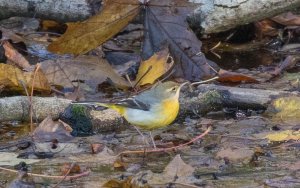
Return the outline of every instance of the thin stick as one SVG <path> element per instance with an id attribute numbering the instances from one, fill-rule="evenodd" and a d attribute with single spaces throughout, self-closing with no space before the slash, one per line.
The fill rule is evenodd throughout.
<path id="1" fill-rule="evenodd" d="M 215 77 L 214 77 L 210 79 L 202 81 L 196 82 L 190 84 L 191 86 L 194 85 L 206 83 L 212 81 L 219 79 L 219 77 L 217 76 Z"/>
<path id="2" fill-rule="evenodd" d="M 39 174 L 31 173 L 27 173 L 29 176 L 40 177 L 54 179 L 63 179 L 67 181 L 77 179 L 82 177 L 87 176 L 89 175 L 91 171 L 90 170 L 86 170 L 88 171 L 82 172 L 82 173 L 70 176 L 55 176 Z M 0 170 L 8 171 L 9 172 L 18 173 L 18 171 L 16 170 L 6 168 L 2 167 L 0 167 Z"/>
<path id="3" fill-rule="evenodd" d="M 163 148 L 147 150 L 145 151 L 146 150 L 129 151 L 125 151 L 120 153 L 119 155 L 126 154 L 130 154 L 147 153 L 163 152 L 175 150 L 179 148 L 190 144 L 202 138 L 209 133 L 212 129 L 212 128 L 210 125 L 207 130 L 203 133 L 195 137 L 189 141 L 185 143 L 180 145 L 167 148 Z"/>
<path id="4" fill-rule="evenodd" d="M 215 46 L 208 50 L 211 51 L 212 51 L 217 48 L 221 45 L 221 41 L 219 42 L 215 45 Z"/>
<path id="5" fill-rule="evenodd" d="M 30 122 L 31 134 L 33 131 L 33 105 L 32 100 L 34 88 L 34 86 L 36 75 L 40 67 L 40 64 L 38 63 L 34 72 L 34 75 L 32 81 L 31 93 L 30 98 Z"/>

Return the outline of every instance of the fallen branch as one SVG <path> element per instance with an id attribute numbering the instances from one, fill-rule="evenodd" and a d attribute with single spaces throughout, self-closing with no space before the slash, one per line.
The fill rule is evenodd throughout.
<path id="1" fill-rule="evenodd" d="M 87 0 L 71 0 L 73 1 L 65 0 L 42 0 L 44 1 L 36 0 L 22 0 L 14 1 L 0 0 L 0 19 L 3 19 L 15 16 L 34 17 L 39 17 L 37 18 L 56 20 L 62 22 L 78 21 L 86 19 L 97 12 L 100 8 L 101 4 L 101 0 L 85 1 Z"/>
<path id="2" fill-rule="evenodd" d="M 0 122 L 7 121 L 15 120 L 18 121 L 26 121 L 30 120 L 30 103 L 27 96 L 17 96 L 15 97 L 8 97 L 0 98 Z M 71 103 L 71 100 L 58 98 L 54 97 L 34 97 L 33 96 L 32 101 L 34 112 L 35 113 L 33 117 L 36 117 L 38 121 L 45 119 L 49 114 L 52 118 L 56 119 L 58 118 L 60 113 L 64 111 L 67 106 Z"/>
<path id="3" fill-rule="evenodd" d="M 286 11 L 296 9 L 300 4 L 300 0 L 258 0 L 234 0 L 236 1 L 229 0 L 225 0 L 205 1 L 205 3 L 201 0 L 197 0 L 196 2 L 204 3 L 196 9 L 190 19 L 193 25 L 197 27 L 201 27 L 204 33 L 216 33 L 228 30 L 237 26 L 247 24 L 252 22 L 257 21 L 277 15 Z"/>

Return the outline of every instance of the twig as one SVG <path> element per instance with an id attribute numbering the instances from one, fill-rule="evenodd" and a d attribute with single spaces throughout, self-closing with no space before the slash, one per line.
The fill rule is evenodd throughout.
<path id="1" fill-rule="evenodd" d="M 206 83 L 212 81 L 219 79 L 219 77 L 217 76 L 215 77 L 214 77 L 210 79 L 202 81 L 196 82 L 190 84 L 191 86 L 194 85 Z"/>
<path id="2" fill-rule="evenodd" d="M 82 177 L 87 176 L 89 175 L 91 171 L 90 170 L 86 170 L 88 171 L 82 172 L 82 173 L 70 176 L 55 176 L 39 174 L 31 173 L 27 173 L 29 176 L 40 177 L 54 179 L 63 179 L 67 181 L 77 179 Z M 0 170 L 8 171 L 9 172 L 18 173 L 18 171 L 16 170 L 6 168 L 2 167 L 0 167 Z"/>
<path id="3" fill-rule="evenodd" d="M 221 45 L 221 41 L 219 42 L 215 45 L 215 46 L 208 50 L 211 51 L 212 51 L 217 48 Z"/>
<path id="4" fill-rule="evenodd" d="M 125 154 L 130 154 L 147 153 L 163 152 L 175 150 L 179 148 L 190 144 L 202 138 L 209 133 L 212 129 L 212 128 L 210 125 L 207 130 L 203 133 L 195 137 L 189 141 L 185 143 L 180 145 L 167 148 L 163 148 L 147 150 L 141 150 L 131 151 L 127 151 L 121 152 L 121 153 L 116 156 L 119 156 Z"/>
<path id="5" fill-rule="evenodd" d="M 38 63 L 34 72 L 34 75 L 32 81 L 31 93 L 30 98 L 30 124 L 31 134 L 33 131 L 33 117 L 32 119 L 33 113 L 33 107 L 32 100 L 34 88 L 34 86 L 36 75 L 40 67 L 40 64 Z"/>
<path id="6" fill-rule="evenodd" d="M 133 87 L 134 89 L 134 86 L 130 79 L 128 74 L 126 74 L 125 77 L 129 83 L 132 89 Z"/>

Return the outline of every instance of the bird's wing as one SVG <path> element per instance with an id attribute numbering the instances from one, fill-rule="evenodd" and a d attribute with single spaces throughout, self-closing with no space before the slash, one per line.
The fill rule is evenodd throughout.
<path id="1" fill-rule="evenodd" d="M 131 98 L 124 99 L 119 101 L 116 103 L 114 104 L 116 105 L 125 107 L 130 108 L 142 110 L 147 111 L 151 110 L 150 109 L 150 104 L 143 102 L 142 102 L 135 97 L 131 97 Z"/>

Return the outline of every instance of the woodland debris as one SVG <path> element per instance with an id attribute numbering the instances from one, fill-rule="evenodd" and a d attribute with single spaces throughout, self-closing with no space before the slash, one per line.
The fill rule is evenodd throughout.
<path id="1" fill-rule="evenodd" d="M 190 20 L 195 27 L 202 28 L 204 33 L 210 34 L 211 33 L 216 33 L 228 30 L 234 28 L 238 26 L 247 24 L 252 22 L 257 21 L 277 15 L 286 11 L 294 9 L 300 5 L 300 0 L 259 0 L 261 1 L 253 0 L 234 0 L 236 1 L 228 0 L 219 0 L 213 1 L 205 0 L 204 4 L 202 0 L 197 0 L 196 2 L 203 3 L 202 5 L 197 8 L 191 16 Z"/>
<path id="2" fill-rule="evenodd" d="M 180 110 L 181 108 L 180 115 L 186 116 L 186 113 L 196 113 L 202 115 L 212 111 L 221 110 L 225 107 L 237 107 L 243 109 L 243 108 L 250 109 L 248 108 L 259 109 L 267 109 L 268 106 L 274 98 L 282 96 L 299 96 L 300 94 L 297 92 L 280 91 L 256 89 L 242 88 L 215 85 L 211 84 L 204 84 L 199 86 L 193 93 L 183 91 L 180 99 L 181 103 Z M 28 97 L 22 96 L 24 97 L 9 97 L 0 99 L 0 122 L 14 120 L 28 120 L 29 114 L 29 106 Z M 58 118 L 59 114 L 64 111 L 67 106 L 71 104 L 71 100 L 57 98 L 55 97 L 33 97 L 34 118 L 40 121 L 44 119 L 49 115 L 54 119 Z M 111 110 L 104 110 L 102 111 L 95 111 L 91 113 L 93 118 L 93 125 L 100 128 L 104 126 L 109 127 L 113 125 L 119 126 L 120 124 L 124 124 L 123 120 L 119 114 Z"/>

